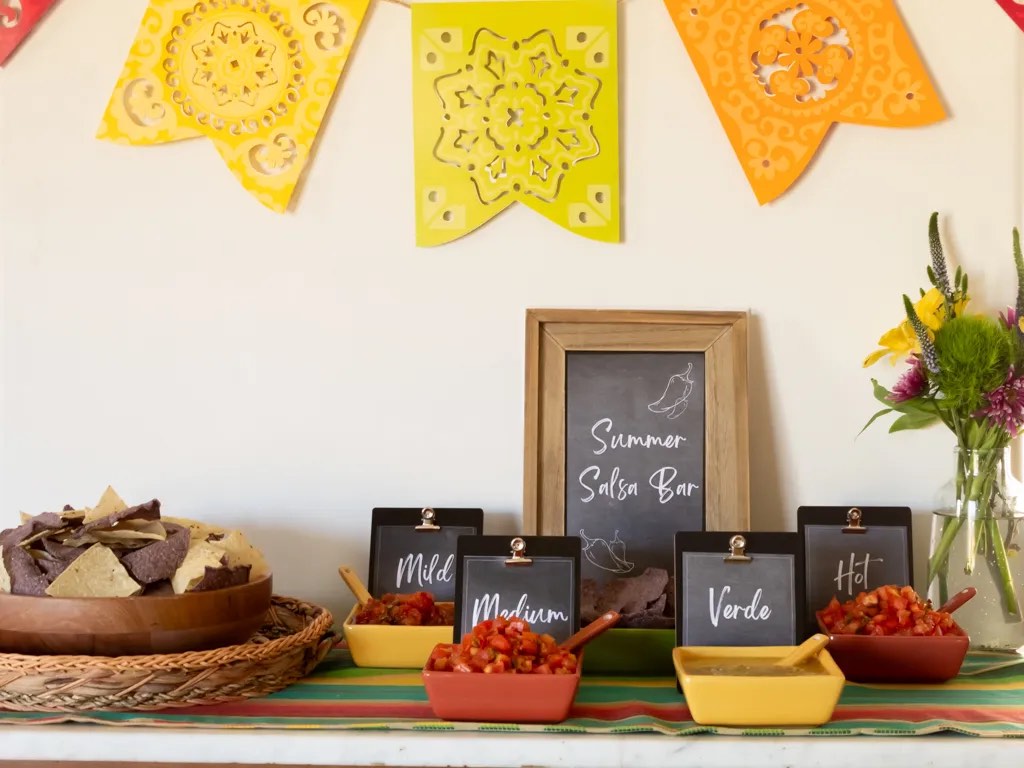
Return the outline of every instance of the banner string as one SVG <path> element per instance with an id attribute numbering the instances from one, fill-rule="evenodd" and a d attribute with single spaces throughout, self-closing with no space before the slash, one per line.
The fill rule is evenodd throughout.
<path id="1" fill-rule="evenodd" d="M 407 8 L 411 8 L 412 3 L 411 0 L 379 0 L 382 2 L 395 5 L 400 6 Z M 619 5 L 623 5 L 631 1 L 629 0 L 618 0 L 617 3 Z"/>

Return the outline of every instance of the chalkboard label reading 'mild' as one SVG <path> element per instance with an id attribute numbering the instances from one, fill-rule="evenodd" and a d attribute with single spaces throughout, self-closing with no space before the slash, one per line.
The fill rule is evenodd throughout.
<path id="1" fill-rule="evenodd" d="M 423 518 L 421 508 L 375 508 L 372 516 L 369 590 L 376 598 L 387 593 L 405 594 L 423 591 L 431 593 L 436 601 L 450 602 L 455 600 L 455 565 L 458 537 L 480 535 L 483 525 L 483 510 L 476 508 L 433 508 L 436 530 L 416 530 Z"/>
<path id="2" fill-rule="evenodd" d="M 698 646 L 763 646 L 796 644 L 802 631 L 803 597 L 799 586 L 802 563 L 799 535 L 794 533 L 742 533 L 745 544 L 742 554 L 750 560 L 729 561 L 730 539 L 737 534 L 717 533 L 677 533 L 676 538 L 677 641 L 679 645 Z"/>
<path id="3" fill-rule="evenodd" d="M 841 603 L 853 599 L 858 594 L 889 584 L 903 586 L 911 584 L 913 569 L 912 561 L 911 510 L 907 507 L 834 507 L 799 507 L 798 512 L 798 529 L 804 543 L 805 567 L 806 621 L 809 631 L 818 631 L 815 613 L 825 608 L 834 595 Z M 851 508 L 860 511 L 860 518 L 856 526 L 847 525 Z"/>
<path id="4" fill-rule="evenodd" d="M 579 629 L 580 571 L 580 542 L 578 537 L 547 537 L 477 536 L 460 538 L 456 565 L 455 638 L 459 638 L 480 622 L 500 616 L 523 618 L 535 632 L 550 634 L 560 643 Z M 513 538 L 521 538 L 525 543 L 524 555 L 531 561 L 527 564 L 507 564 L 513 555 L 510 544 Z"/>
<path id="5" fill-rule="evenodd" d="M 705 363 L 703 353 L 569 352 L 566 359 L 566 533 L 581 537 L 583 554 L 583 577 L 603 584 L 614 578 L 638 576 L 648 567 L 673 572 L 672 537 L 677 530 L 703 531 L 705 523 L 704 486 L 705 443 Z"/>

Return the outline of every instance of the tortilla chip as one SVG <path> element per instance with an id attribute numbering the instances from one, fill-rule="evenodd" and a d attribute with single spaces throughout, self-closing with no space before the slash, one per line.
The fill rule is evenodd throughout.
<path id="1" fill-rule="evenodd" d="M 32 556 L 21 546 L 14 544 L 3 544 L 2 549 L 2 560 L 11 582 L 11 594 L 40 595 L 45 594 L 48 581 Z"/>
<path id="2" fill-rule="evenodd" d="M 172 517 L 162 517 L 161 519 L 166 523 L 171 523 L 185 527 L 189 529 L 192 541 L 209 541 L 213 537 L 222 537 L 230 533 L 229 529 L 186 518 Z"/>
<path id="3" fill-rule="evenodd" d="M 20 519 L 20 523 L 23 524 L 30 521 L 33 516 L 29 514 L 24 512 L 20 512 L 19 515 Z"/>
<path id="4" fill-rule="evenodd" d="M 86 551 L 86 549 L 67 546 L 53 539 L 45 538 L 42 542 L 44 550 L 56 559 L 69 562 L 75 559 Z"/>
<path id="5" fill-rule="evenodd" d="M 168 523 L 166 540 L 153 543 L 121 557 L 121 561 L 133 578 L 143 584 L 150 584 L 171 578 L 182 564 L 190 548 L 190 534 L 187 528 Z"/>
<path id="6" fill-rule="evenodd" d="M 36 558 L 36 564 L 44 574 L 48 582 L 52 583 L 67 567 L 71 561 L 64 561 L 49 557 L 42 558 Z"/>
<path id="7" fill-rule="evenodd" d="M 108 544 L 117 544 L 121 543 L 128 544 L 133 541 L 150 542 L 164 541 L 167 537 L 166 529 L 160 521 L 142 521 L 141 525 L 130 527 L 129 523 L 121 524 L 110 530 L 97 530 L 85 535 L 94 537 L 98 542 Z M 64 542 L 69 546 L 76 546 L 70 539 Z"/>
<path id="8" fill-rule="evenodd" d="M 203 579 L 207 567 L 216 568 L 223 566 L 226 555 L 225 551 L 218 546 L 204 541 L 191 541 L 187 554 L 171 579 L 172 586 L 176 594 L 182 594 L 188 591 Z"/>
<path id="9" fill-rule="evenodd" d="M 248 579 L 254 581 L 262 578 L 271 572 L 269 567 L 260 550 L 251 544 L 242 532 L 237 530 L 232 530 L 214 543 L 225 551 L 227 555 L 227 566 L 232 567 L 239 567 L 248 566 Z"/>
<path id="10" fill-rule="evenodd" d="M 108 486 L 95 507 L 89 511 L 86 517 L 86 523 L 92 522 L 118 513 L 126 509 L 128 505 L 121 498 L 111 486 Z"/>
<path id="11" fill-rule="evenodd" d="M 114 528 L 118 522 L 129 520 L 141 520 L 154 521 L 160 519 L 160 502 L 156 498 L 144 504 L 124 508 L 100 517 L 95 517 L 81 527 L 81 534 L 88 533 L 97 530 L 108 530 Z"/>
<path id="12" fill-rule="evenodd" d="M 206 567 L 204 577 L 189 590 L 194 592 L 203 591 L 211 591 L 245 584 L 249 583 L 251 566 L 247 565 L 238 566 Z"/>
<path id="13" fill-rule="evenodd" d="M 134 581 L 112 551 L 101 544 L 95 544 L 75 560 L 46 588 L 45 593 L 55 597 L 127 597 L 136 595 L 142 592 L 142 586 Z"/>
<path id="14" fill-rule="evenodd" d="M 3 562 L 3 558 L 0 556 L 0 592 L 5 593 L 11 593 L 11 579 Z"/>
<path id="15" fill-rule="evenodd" d="M 0 540 L 1 544 L 19 544 L 42 531 L 54 531 L 65 527 L 65 522 L 58 514 L 48 512 L 39 514 L 16 528 L 5 531 Z"/>

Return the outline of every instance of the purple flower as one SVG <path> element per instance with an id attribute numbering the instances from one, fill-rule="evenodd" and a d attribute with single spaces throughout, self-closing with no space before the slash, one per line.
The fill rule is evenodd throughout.
<path id="1" fill-rule="evenodd" d="M 1007 431 L 1011 437 L 1016 437 L 1024 425 L 1024 377 L 1015 377 L 1012 367 L 1005 383 L 986 395 L 988 405 L 981 410 L 980 414 Z"/>
<path id="2" fill-rule="evenodd" d="M 1002 321 L 1006 328 L 1011 330 L 1016 328 L 1018 321 L 1016 309 L 1013 307 L 1008 307 L 1004 316 L 1003 312 L 999 314 L 1000 320 Z"/>
<path id="3" fill-rule="evenodd" d="M 895 404 L 901 403 L 916 398 L 924 392 L 927 386 L 927 375 L 920 356 L 913 355 L 909 357 L 909 367 L 901 376 L 888 396 L 889 401 Z"/>

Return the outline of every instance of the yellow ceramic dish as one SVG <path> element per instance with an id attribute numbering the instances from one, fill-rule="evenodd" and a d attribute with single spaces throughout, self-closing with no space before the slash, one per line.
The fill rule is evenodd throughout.
<path id="1" fill-rule="evenodd" d="M 454 627 L 450 626 L 400 626 L 372 624 L 356 624 L 354 620 L 359 606 L 355 605 L 343 624 L 343 631 L 354 662 L 357 666 L 364 667 L 422 669 L 435 646 L 440 643 L 452 643 Z"/>
<path id="2" fill-rule="evenodd" d="M 737 726 L 815 726 L 823 724 L 830 719 L 845 683 L 844 675 L 825 649 L 817 657 L 820 666 L 811 674 L 749 675 L 729 672 L 729 667 L 735 667 L 738 671 L 758 665 L 755 660 L 780 659 L 794 649 L 789 646 L 773 647 L 675 647 L 672 653 L 673 662 L 693 720 L 703 725 Z M 721 674 L 696 674 L 696 670 L 712 661 L 726 672 Z"/>

